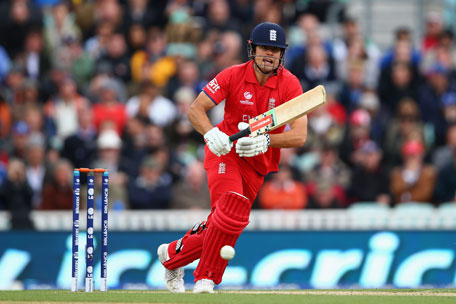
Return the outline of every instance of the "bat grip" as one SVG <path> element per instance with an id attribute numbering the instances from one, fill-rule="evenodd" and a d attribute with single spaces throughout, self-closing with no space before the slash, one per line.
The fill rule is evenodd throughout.
<path id="1" fill-rule="evenodd" d="M 234 134 L 229 137 L 230 141 L 233 142 L 240 138 L 241 138 L 250 134 L 251 133 L 250 128 L 250 127 L 247 128 L 239 132 Z"/>

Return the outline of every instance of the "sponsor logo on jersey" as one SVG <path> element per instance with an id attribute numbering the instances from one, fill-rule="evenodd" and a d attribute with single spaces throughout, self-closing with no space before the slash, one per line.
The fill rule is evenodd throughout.
<path id="1" fill-rule="evenodd" d="M 249 105 L 254 105 L 254 102 L 247 100 L 240 100 L 241 105 L 242 104 Z"/>
<path id="2" fill-rule="evenodd" d="M 252 105 L 255 103 L 249 100 L 253 97 L 253 94 L 247 91 L 245 93 L 244 91 L 244 96 L 245 100 L 240 100 L 241 105 L 242 104 L 248 105 Z"/>
<path id="3" fill-rule="evenodd" d="M 275 104 L 276 100 L 274 98 L 270 98 L 268 104 L 268 110 L 270 110 L 274 108 L 275 108 Z"/>
<path id="4" fill-rule="evenodd" d="M 220 88 L 220 86 L 217 81 L 215 77 L 214 79 L 209 82 L 206 87 L 212 92 L 210 93 L 216 93 Z"/>

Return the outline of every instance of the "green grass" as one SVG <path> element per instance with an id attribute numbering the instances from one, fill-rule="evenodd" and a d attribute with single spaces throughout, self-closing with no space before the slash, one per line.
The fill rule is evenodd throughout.
<path id="1" fill-rule="evenodd" d="M 55 290 L 0 291 L 0 304 L 17 302 L 28 303 L 36 303 L 40 302 L 53 303 L 76 303 L 81 302 L 90 303 L 172 303 L 219 304 L 267 304 L 271 303 L 284 304 L 304 303 L 309 304 L 406 304 L 410 303 L 417 304 L 426 304 L 433 303 L 437 304 L 456 303 L 456 289 L 425 289 L 391 290 L 383 289 L 371 290 L 306 290 L 284 291 L 220 291 L 215 294 L 203 294 L 197 295 L 190 292 L 183 294 L 173 294 L 163 291 L 110 290 L 106 293 L 96 291 L 92 293 L 86 293 L 82 291 L 75 293 L 69 291 Z"/>

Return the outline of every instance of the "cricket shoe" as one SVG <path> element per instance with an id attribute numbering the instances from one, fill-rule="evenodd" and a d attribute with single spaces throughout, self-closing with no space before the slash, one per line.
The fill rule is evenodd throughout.
<path id="1" fill-rule="evenodd" d="M 172 293 L 185 293 L 185 289 L 183 277 L 184 277 L 184 269 L 181 267 L 173 270 L 165 269 L 165 281 L 167 289 Z M 169 260 L 168 248 L 169 244 L 163 244 L 158 247 L 157 254 L 159 259 L 162 264 L 168 260 Z"/>
<path id="2" fill-rule="evenodd" d="M 201 279 L 196 282 L 193 291 L 193 293 L 214 293 L 214 283 L 212 280 L 208 279 Z"/>

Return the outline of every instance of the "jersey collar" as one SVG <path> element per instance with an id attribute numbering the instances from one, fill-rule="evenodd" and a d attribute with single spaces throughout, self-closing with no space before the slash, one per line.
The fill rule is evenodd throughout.
<path id="1" fill-rule="evenodd" d="M 259 85 L 255 75 L 253 64 L 253 60 L 250 60 L 248 64 L 246 79 L 247 82 L 253 83 Z M 264 86 L 269 88 L 274 89 L 277 87 L 277 75 L 273 76 L 270 76 Z M 281 70 L 277 73 L 279 74 L 282 72 Z"/>

